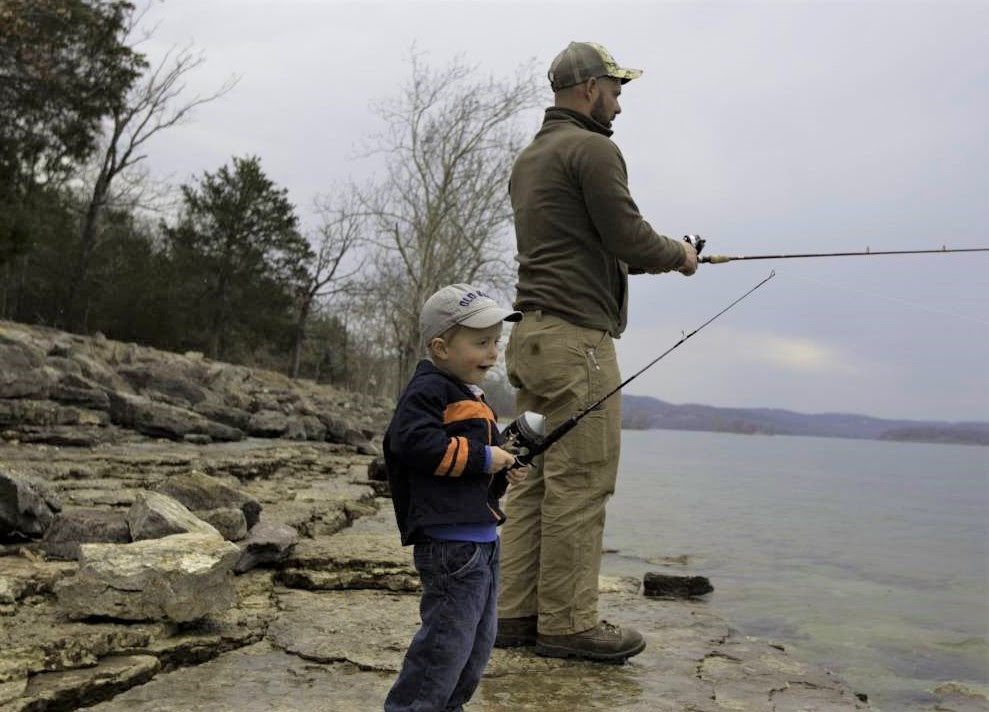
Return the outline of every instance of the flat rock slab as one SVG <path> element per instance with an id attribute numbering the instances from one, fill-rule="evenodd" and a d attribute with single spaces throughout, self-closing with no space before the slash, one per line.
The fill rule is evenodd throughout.
<path id="1" fill-rule="evenodd" d="M 75 563 L 42 561 L 14 555 L 0 557 L 0 613 L 4 611 L 4 606 L 9 606 L 28 596 L 46 594 L 52 592 L 57 581 L 66 575 L 74 572 L 77 567 Z M 0 625 L 0 631 L 5 627 Z"/>
<path id="2" fill-rule="evenodd" d="M 295 548 L 279 574 L 279 581 L 288 586 L 313 590 L 365 589 L 378 589 L 413 592 L 419 590 L 419 578 L 413 564 L 411 547 L 401 546 L 397 533 L 357 533 L 345 531 L 333 536 L 302 540 Z"/>
<path id="3" fill-rule="evenodd" d="M 595 710 L 634 712 L 843 712 L 868 709 L 848 689 L 825 674 L 813 671 L 768 644 L 735 637 L 727 625 L 699 604 L 648 600 L 623 594 L 603 594 L 602 611 L 606 617 L 638 626 L 649 642 L 645 651 L 622 667 L 542 658 L 527 649 L 495 650 L 480 687 L 469 707 L 474 712 L 565 712 Z M 338 712 L 364 712 L 380 708 L 418 624 L 417 596 L 366 591 L 316 593 L 292 591 L 279 594 L 284 612 L 270 627 L 268 640 L 238 650 L 194 668 L 176 670 L 92 708 L 98 712 L 184 712 L 192 708 L 204 712 L 310 712 L 323 709 Z"/>
<path id="4" fill-rule="evenodd" d="M 152 656 L 135 655 L 131 656 L 108 656 L 92 667 L 69 670 L 31 678 L 24 687 L 23 696 L 0 705 L 0 712 L 33 712 L 37 710 L 70 710 L 112 697 L 119 692 L 151 680 L 159 668 L 158 659 Z"/>

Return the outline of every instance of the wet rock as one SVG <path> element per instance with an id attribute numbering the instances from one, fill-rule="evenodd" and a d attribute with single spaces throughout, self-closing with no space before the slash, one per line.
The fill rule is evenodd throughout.
<path id="1" fill-rule="evenodd" d="M 196 620 L 212 612 L 229 608 L 237 600 L 231 572 L 241 553 L 237 546 L 215 535 L 191 533 L 125 544 L 83 544 L 80 548 L 79 572 L 75 576 L 60 582 L 56 587 L 59 603 L 70 618 L 75 619 L 97 616 L 126 620 L 169 620 L 180 622 Z"/>
<path id="2" fill-rule="evenodd" d="M 170 477 L 157 487 L 156 491 L 172 497 L 193 511 L 212 510 L 223 508 L 231 508 L 240 509 L 243 513 L 248 530 L 256 525 L 260 519 L 261 505 L 258 500 L 227 484 L 218 478 L 194 471 Z"/>
<path id="3" fill-rule="evenodd" d="M 110 510 L 81 508 L 67 510 L 59 513 L 45 533 L 41 543 L 42 550 L 51 558 L 74 560 L 78 558 L 80 543 L 127 543 L 131 541 L 130 531 L 125 512 L 118 510 Z"/>
<path id="4" fill-rule="evenodd" d="M 935 709 L 939 712 L 986 712 L 989 708 L 989 700 L 984 692 L 980 692 L 958 682 L 945 682 L 934 688 L 933 693 L 938 701 Z"/>
<path id="5" fill-rule="evenodd" d="M 689 576 L 669 575 L 652 572 L 648 572 L 644 575 L 643 584 L 643 591 L 646 596 L 666 598 L 690 598 L 704 595 L 714 590 L 708 578 L 700 576 Z"/>
<path id="6" fill-rule="evenodd" d="M 196 533 L 222 538 L 216 528 L 196 516 L 185 506 L 173 498 L 158 492 L 142 492 L 138 494 L 137 498 L 127 513 L 126 518 L 130 531 L 132 541 L 162 538 L 173 534 Z"/>
<path id="7" fill-rule="evenodd" d="M 286 559 L 299 540 L 298 532 L 293 528 L 285 524 L 260 522 L 250 529 L 247 537 L 240 545 L 240 555 L 234 567 L 235 573 L 242 573 L 257 567 L 280 563 Z"/>
<path id="8" fill-rule="evenodd" d="M 40 537 L 53 521 L 55 514 L 61 510 L 61 503 L 49 486 L 36 478 L 16 474 L 4 468 L 0 468 L 0 538 L 16 535 L 24 537 Z"/>

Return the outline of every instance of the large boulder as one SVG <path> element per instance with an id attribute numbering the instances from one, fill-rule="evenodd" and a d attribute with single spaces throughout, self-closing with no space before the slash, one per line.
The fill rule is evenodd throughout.
<path id="1" fill-rule="evenodd" d="M 79 570 L 76 576 L 65 579 L 55 586 L 59 604 L 70 618 L 105 617 L 126 620 L 168 620 L 178 622 L 192 621 L 229 608 L 237 601 L 232 570 L 240 555 L 239 547 L 215 535 L 190 533 L 124 544 L 84 544 L 80 546 Z"/>
<path id="2" fill-rule="evenodd" d="M 77 559 L 79 554 L 79 546 L 84 543 L 130 543 L 130 532 L 125 512 L 119 509 L 113 510 L 81 508 L 63 511 L 57 515 L 42 539 L 42 549 L 50 558 L 61 559 Z"/>
<path id="3" fill-rule="evenodd" d="M 236 508 L 243 512 L 247 528 L 252 528 L 258 523 L 262 506 L 256 499 L 234 488 L 219 479 L 196 471 L 193 471 L 170 477 L 157 486 L 156 491 L 169 496 L 180 502 L 191 511 L 196 512 L 227 508 Z"/>
<path id="4" fill-rule="evenodd" d="M 23 537 L 40 537 L 51 524 L 57 512 L 62 511 L 61 503 L 52 490 L 44 482 L 0 468 L 0 538 L 16 535 Z"/>
<path id="5" fill-rule="evenodd" d="M 156 492 L 141 491 L 126 516 L 132 541 L 161 538 L 172 535 L 186 533 L 196 533 L 223 538 L 217 529 L 196 516 L 181 503 L 169 496 Z"/>

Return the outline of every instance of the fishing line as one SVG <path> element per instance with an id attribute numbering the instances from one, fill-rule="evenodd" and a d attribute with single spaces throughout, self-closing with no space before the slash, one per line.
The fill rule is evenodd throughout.
<path id="1" fill-rule="evenodd" d="M 860 288 L 839 283 L 807 277 L 792 275 L 791 273 L 790 278 L 831 287 L 835 289 L 842 289 L 860 294 L 867 297 L 881 299 L 893 303 L 898 303 L 910 306 L 934 314 L 951 317 L 972 322 L 989 327 L 989 321 L 965 314 L 933 308 L 928 305 L 915 302 L 899 297 L 895 297 L 867 291 Z"/>
<path id="2" fill-rule="evenodd" d="M 587 414 L 598 407 L 629 383 L 677 348 L 693 336 L 724 314 L 775 277 L 776 273 L 774 269 L 770 274 L 722 309 L 688 333 L 684 332 L 680 340 L 674 344 L 639 370 L 597 400 L 569 418 L 554 431 L 557 438 L 572 427 Z M 563 405 L 548 414 L 543 414 L 548 418 L 573 407 L 572 403 Z M 551 433 L 550 438 L 555 436 Z"/>

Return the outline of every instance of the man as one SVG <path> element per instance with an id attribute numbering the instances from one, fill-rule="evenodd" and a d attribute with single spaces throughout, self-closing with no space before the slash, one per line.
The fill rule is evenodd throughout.
<path id="1" fill-rule="evenodd" d="M 547 415 L 547 431 L 621 382 L 613 341 L 626 327 L 627 274 L 677 270 L 688 276 L 697 270 L 697 253 L 691 244 L 657 234 L 641 215 L 629 193 L 624 158 L 610 138 L 623 84 L 642 75 L 641 70 L 620 67 L 602 45 L 574 41 L 553 60 L 548 76 L 556 98 L 534 140 L 516 158 L 509 187 L 516 228 L 519 270 L 515 308 L 526 316 L 512 332 L 506 352 L 509 379 L 517 389 L 517 410 L 532 410 Z M 597 610 L 599 574 L 606 502 L 615 489 L 621 430 L 620 395 L 615 395 L 581 421 L 577 428 L 548 450 L 526 480 L 510 489 L 506 505 L 509 520 L 504 527 L 497 646 L 535 645 L 537 654 L 620 663 L 645 649 L 641 634 L 599 620 Z"/>

